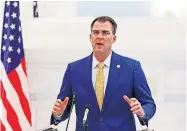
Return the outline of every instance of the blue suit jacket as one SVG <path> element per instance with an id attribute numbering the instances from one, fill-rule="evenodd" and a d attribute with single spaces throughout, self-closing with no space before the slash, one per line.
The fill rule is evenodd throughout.
<path id="1" fill-rule="evenodd" d="M 112 51 L 111 63 L 110 68 L 107 85 L 105 93 L 103 106 L 100 112 L 92 82 L 92 57 L 93 53 L 87 57 L 69 64 L 65 73 L 62 84 L 60 92 L 57 98 L 62 100 L 68 96 L 70 100 L 66 109 L 60 120 L 56 120 L 52 114 L 51 119 L 51 124 L 57 124 L 62 121 L 66 119 L 69 115 L 72 97 L 72 94 L 75 94 L 76 123 L 76 131 L 83 131 L 82 124 L 83 117 L 84 115 L 85 105 L 90 104 L 91 106 L 91 110 L 88 119 L 88 131 L 136 131 L 135 121 L 134 116 L 130 110 L 130 106 L 123 98 L 124 95 L 126 95 L 130 98 L 134 97 L 138 99 L 142 106 L 145 112 L 146 116 L 146 120 L 143 121 L 139 119 L 141 124 L 147 124 L 148 120 L 152 118 L 156 110 L 156 106 L 152 97 L 146 78 L 139 62 L 135 60 L 125 57 L 119 55 Z M 120 65 L 120 68 L 117 68 L 117 65 Z"/>

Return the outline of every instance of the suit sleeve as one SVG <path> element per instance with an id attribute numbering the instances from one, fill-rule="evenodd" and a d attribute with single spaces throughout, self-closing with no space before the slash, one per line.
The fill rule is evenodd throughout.
<path id="1" fill-rule="evenodd" d="M 69 97 L 69 101 L 66 109 L 61 117 L 57 119 L 53 116 L 53 114 L 51 115 L 51 119 L 50 124 L 52 124 L 56 125 L 60 123 L 62 121 L 66 120 L 68 118 L 70 111 L 72 99 L 73 94 L 72 96 L 71 80 L 70 74 L 71 74 L 70 68 L 70 64 L 69 63 L 65 72 L 61 87 L 60 91 L 57 97 L 57 99 L 61 99 L 62 101 L 66 98 L 64 97 Z"/>
<path id="2" fill-rule="evenodd" d="M 150 89 L 148 84 L 144 73 L 141 67 L 141 66 L 140 62 L 136 62 L 136 64 L 134 66 L 134 97 L 138 99 L 142 106 L 144 110 L 145 114 L 145 119 L 143 120 L 139 118 L 140 123 L 143 125 L 148 125 L 148 121 L 152 118 L 156 111 L 156 105 L 152 97 Z"/>

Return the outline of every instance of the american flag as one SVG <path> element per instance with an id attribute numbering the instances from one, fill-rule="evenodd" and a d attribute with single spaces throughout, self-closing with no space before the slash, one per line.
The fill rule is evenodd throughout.
<path id="1" fill-rule="evenodd" d="M 27 77 L 25 59 L 23 47 L 22 32 L 20 17 L 19 3 L 18 1 L 14 1 L 8 2 L 6 0 L 5 5 L 3 25 L 2 40 L 1 47 L 1 51 L 0 71 L 1 69 L 0 80 L 1 84 L 0 89 L 0 130 L 3 131 L 31 131 L 32 129 L 31 117 L 31 113 L 29 101 L 29 93 L 27 81 Z"/>
<path id="2" fill-rule="evenodd" d="M 38 3 L 39 2 L 35 1 L 33 3 L 33 15 L 35 18 L 39 17 L 38 8 Z"/>

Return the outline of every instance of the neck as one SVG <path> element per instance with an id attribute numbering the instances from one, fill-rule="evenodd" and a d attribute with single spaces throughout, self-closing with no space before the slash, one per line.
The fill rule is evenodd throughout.
<path id="1" fill-rule="evenodd" d="M 108 53 L 99 53 L 93 52 L 94 55 L 96 59 L 100 62 L 104 62 L 111 52 L 110 50 Z"/>

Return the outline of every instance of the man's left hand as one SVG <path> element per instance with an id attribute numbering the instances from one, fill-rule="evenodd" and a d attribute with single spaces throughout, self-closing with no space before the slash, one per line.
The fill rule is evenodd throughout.
<path id="1" fill-rule="evenodd" d="M 131 110 L 133 114 L 135 114 L 140 117 L 144 117 L 145 115 L 145 113 L 139 101 L 135 98 L 131 98 L 129 99 L 125 94 L 123 97 L 126 102 L 128 102 L 129 106 L 130 104 L 131 109 L 129 110 Z"/>

